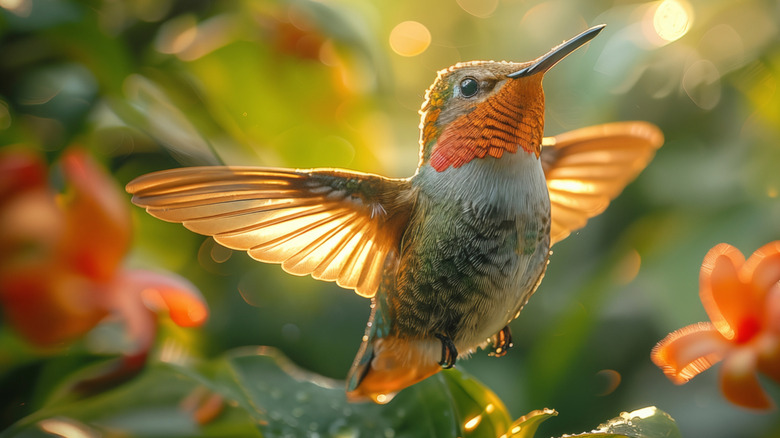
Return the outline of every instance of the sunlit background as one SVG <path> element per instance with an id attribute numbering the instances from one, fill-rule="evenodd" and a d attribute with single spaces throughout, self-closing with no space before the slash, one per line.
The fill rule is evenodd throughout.
<path id="1" fill-rule="evenodd" d="M 418 108 L 437 71 L 457 62 L 479 59 L 526 61 L 593 25 L 607 23 L 601 35 L 546 74 L 546 134 L 551 135 L 593 124 L 624 120 L 647 120 L 660 126 L 667 141 L 649 167 L 602 216 L 555 247 L 545 281 L 513 326 L 515 348 L 498 360 L 483 352 L 457 364 L 494 390 L 515 417 L 545 407 L 558 409 L 560 416 L 544 424 L 540 437 L 587 430 L 621 412 L 654 405 L 673 415 L 687 437 L 778 436 L 778 414 L 757 414 L 728 404 L 718 392 L 716 367 L 682 387 L 673 386 L 649 360 L 650 349 L 671 330 L 707 319 L 698 297 L 698 274 L 704 254 L 717 243 L 729 242 L 747 254 L 780 236 L 780 3 L 770 0 L 667 0 L 650 2 L 554 0 L 292 0 L 288 1 L 118 0 L 0 0 L 0 145 L 25 145 L 55 162 L 67 145 L 79 144 L 110 169 L 119 185 L 149 171 L 186 165 L 229 164 L 298 167 L 343 167 L 392 176 L 411 176 L 418 162 Z M 243 345 L 275 345 L 301 367 L 343 380 L 358 347 L 369 311 L 368 301 L 330 284 L 284 274 L 279 267 L 259 264 L 175 225 L 158 221 L 133 207 L 135 235 L 130 265 L 174 271 L 196 283 L 212 309 L 209 323 L 189 338 L 191 353 L 208 358 Z M 15 394 L 48 391 L 62 362 L 43 363 L 30 352 L 24 359 L 0 355 L 0 385 Z M 3 425 L 29 412 L 16 408 L 3 416 Z M 28 381 L 42 372 L 49 376 L 37 387 Z M 161 343 L 162 357 L 182 353 Z M 14 334 L 4 327 L 0 347 Z"/>

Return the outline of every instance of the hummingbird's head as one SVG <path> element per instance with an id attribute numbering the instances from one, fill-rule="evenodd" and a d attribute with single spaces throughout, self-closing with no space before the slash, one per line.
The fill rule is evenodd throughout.
<path id="1" fill-rule="evenodd" d="M 540 153 L 544 122 L 544 96 L 542 85 L 543 74 L 559 61 L 597 35 L 605 26 L 601 25 L 592 28 L 553 49 L 545 55 L 533 61 L 518 63 L 511 62 L 477 61 L 456 64 L 438 72 L 438 76 L 426 93 L 425 100 L 421 109 L 421 165 L 429 164 L 437 171 L 443 171 L 451 166 L 457 168 L 476 158 L 494 157 L 499 158 L 505 153 L 516 153 L 520 150 L 538 157 Z"/>

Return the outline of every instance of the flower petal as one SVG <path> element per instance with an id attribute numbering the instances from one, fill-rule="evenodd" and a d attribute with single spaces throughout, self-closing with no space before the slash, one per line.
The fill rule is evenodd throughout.
<path id="1" fill-rule="evenodd" d="M 163 274 L 144 270 L 136 270 L 125 272 L 125 278 L 131 278 L 133 283 L 139 287 L 142 299 L 148 308 L 154 311 L 167 310 L 172 320 L 179 326 L 186 327 L 199 326 L 204 323 L 208 316 L 208 307 L 199 291 L 192 283 L 180 276 L 170 273 Z"/>
<path id="2" fill-rule="evenodd" d="M 86 278 L 59 271 L 51 265 L 44 264 L 16 267 L 13 271 L 0 275 L 0 301 L 7 320 L 17 331 L 29 341 L 40 346 L 58 346 L 81 336 L 93 328 L 107 314 L 100 301 L 94 299 L 96 295 L 95 286 Z"/>
<path id="3" fill-rule="evenodd" d="M 47 170 L 42 158 L 37 154 L 28 149 L 3 148 L 0 152 L 0 202 L 4 202 L 9 197 L 16 196 L 22 191 L 43 188 L 47 188 Z"/>
<path id="4" fill-rule="evenodd" d="M 750 348 L 741 348 L 731 352 L 722 365 L 720 383 L 723 394 L 730 402 L 744 407 L 763 410 L 772 408 L 774 405 L 761 387 L 757 377 L 756 369 L 757 361 L 756 352 Z"/>
<path id="5" fill-rule="evenodd" d="M 61 246 L 62 259 L 76 270 L 97 280 L 108 280 L 113 277 L 130 244 L 131 228 L 129 208 L 113 180 L 83 150 L 71 149 L 65 153 L 62 162 L 63 169 L 70 188 L 64 200 L 64 209 L 67 216 L 67 231 L 64 236 Z"/>
<path id="6" fill-rule="evenodd" d="M 779 282 L 769 289 L 765 302 L 766 311 L 765 315 L 766 321 L 765 327 L 766 331 L 777 337 L 780 337 L 780 282 Z"/>
<path id="7" fill-rule="evenodd" d="M 769 291 L 767 298 L 766 306 L 767 310 L 766 315 L 767 320 L 766 329 L 757 340 L 755 347 L 758 352 L 758 369 L 780 385 L 780 283 L 774 285 Z"/>
<path id="8" fill-rule="evenodd" d="M 669 379 L 676 384 L 683 384 L 723 358 L 730 345 L 710 323 L 698 323 L 680 329 L 670 334 L 655 346 L 651 353 L 651 358 L 656 365 L 662 369 Z"/>
<path id="9" fill-rule="evenodd" d="M 771 336 L 761 336 L 754 347 L 758 354 L 758 370 L 765 375 L 780 385 L 780 338 Z"/>
<path id="10" fill-rule="evenodd" d="M 742 281 L 739 272 L 744 263 L 744 257 L 740 251 L 730 245 L 723 243 L 711 249 L 706 255 L 701 268 L 700 277 L 700 298 L 707 313 L 715 327 L 725 338 L 738 343 L 746 342 L 752 338 L 760 329 L 763 310 L 762 304 L 754 292 L 750 284 Z"/>
<path id="11" fill-rule="evenodd" d="M 62 214 L 47 183 L 47 170 L 41 157 L 29 150 L 2 149 L 0 153 L 0 275 L 11 272 L 16 268 L 30 264 L 45 263 L 51 259 L 63 228 Z"/>
<path id="12" fill-rule="evenodd" d="M 780 241 L 776 241 L 765 245 L 755 251 L 747 261 L 743 267 L 744 281 L 750 281 L 762 298 L 771 288 L 780 282 Z"/>

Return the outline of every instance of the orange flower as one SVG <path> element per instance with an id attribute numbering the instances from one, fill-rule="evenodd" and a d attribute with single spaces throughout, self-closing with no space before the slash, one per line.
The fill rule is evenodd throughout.
<path id="1" fill-rule="evenodd" d="M 761 247 L 746 261 L 741 252 L 727 244 L 719 244 L 708 252 L 702 265 L 700 276 L 700 298 L 712 323 L 698 323 L 673 332 L 655 346 L 651 354 L 652 359 L 675 384 L 683 384 L 718 361 L 723 360 L 720 378 L 721 389 L 726 398 L 737 405 L 758 409 L 768 409 L 774 406 L 760 385 L 757 375 L 758 371 L 780 384 L 780 240 Z"/>
<path id="2" fill-rule="evenodd" d="M 83 335 L 107 317 L 116 317 L 124 323 L 132 345 L 124 353 L 124 366 L 140 367 L 153 342 L 156 331 L 156 311 L 167 310 L 174 322 L 181 326 L 197 326 L 205 321 L 208 311 L 202 296 L 190 282 L 175 275 L 123 269 L 121 263 L 131 243 L 131 219 L 127 204 L 112 179 L 81 150 L 68 150 L 64 155 L 60 166 L 68 189 L 62 195 L 55 194 L 48 185 L 46 168 L 40 157 L 27 150 L 0 150 L 0 301 L 8 323 L 30 342 L 43 347 L 61 346 Z"/>

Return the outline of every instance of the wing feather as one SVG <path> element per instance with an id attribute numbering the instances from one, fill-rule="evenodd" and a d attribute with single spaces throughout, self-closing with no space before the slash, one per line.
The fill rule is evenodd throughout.
<path id="1" fill-rule="evenodd" d="M 571 232 L 584 226 L 588 219 L 604 211 L 608 205 L 647 165 L 663 142 L 663 135 L 657 127 L 645 122 L 619 122 L 580 129 L 553 137 L 544 139 L 541 157 L 551 201 L 551 242 L 555 243 L 567 237 Z"/>
<path id="2" fill-rule="evenodd" d="M 144 175 L 129 183 L 126 190 L 133 194 L 133 202 L 147 210 L 153 216 L 171 222 L 178 222 L 194 232 L 212 236 L 219 243 L 230 248 L 247 251 L 250 256 L 260 261 L 281 264 L 286 271 L 296 275 L 308 275 L 353 289 L 362 296 L 373 297 L 381 280 L 382 270 L 389 254 L 395 254 L 403 228 L 408 220 L 414 196 L 408 179 L 389 179 L 380 176 L 334 169 L 292 170 L 284 169 L 216 166 L 177 169 Z"/>

